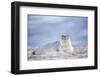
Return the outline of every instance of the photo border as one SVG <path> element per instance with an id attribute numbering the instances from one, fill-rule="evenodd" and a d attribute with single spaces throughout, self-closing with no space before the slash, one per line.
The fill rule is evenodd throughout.
<path id="1" fill-rule="evenodd" d="M 98 42 L 97 37 L 97 7 L 95 6 L 89 6 L 73 5 L 57 4 L 42 3 L 38 3 L 24 2 L 12 2 L 11 5 L 11 73 L 16 74 L 22 74 L 33 73 L 37 73 L 52 72 L 66 71 L 81 70 L 86 70 L 93 69 L 97 69 L 97 47 L 98 49 L 97 40 Z M 95 49 L 94 56 L 94 66 L 85 66 L 81 67 L 83 66 L 77 67 L 68 67 L 56 68 L 40 69 L 36 69 L 32 70 L 34 69 L 28 70 L 29 69 L 25 70 L 20 70 L 20 8 L 21 6 L 32 7 L 38 7 L 55 8 L 70 9 L 75 9 L 90 10 L 94 10 L 95 14 L 93 15 L 95 16 L 94 19 L 94 24 L 95 22 L 94 27 L 94 36 L 95 34 L 94 39 L 94 51 Z"/>

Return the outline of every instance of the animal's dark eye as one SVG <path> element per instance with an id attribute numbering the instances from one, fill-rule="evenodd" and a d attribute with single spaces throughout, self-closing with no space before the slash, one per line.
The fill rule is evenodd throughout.
<path id="1" fill-rule="evenodd" d="M 35 52 L 32 52 L 33 55 L 35 55 Z"/>

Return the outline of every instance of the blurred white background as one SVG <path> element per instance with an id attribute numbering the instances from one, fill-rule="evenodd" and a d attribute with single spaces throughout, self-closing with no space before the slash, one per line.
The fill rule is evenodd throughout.
<path id="1" fill-rule="evenodd" d="M 10 65 L 11 55 L 11 2 L 15 1 L 13 0 L 1 0 L 0 3 L 0 76 L 12 76 L 14 75 L 10 73 L 10 67 L 11 63 Z M 51 3 L 66 4 L 81 5 L 97 6 L 98 6 L 98 13 L 100 13 L 100 4 L 100 0 L 20 0 L 21 1 L 36 2 Z M 99 68 L 97 69 L 99 70 L 89 70 L 73 71 L 57 72 L 49 73 L 45 73 L 35 74 L 33 75 L 36 76 L 63 76 L 61 75 L 66 76 L 75 76 L 73 75 L 82 76 L 86 75 L 89 76 L 87 75 L 92 76 L 99 76 L 100 72 L 100 68 Z M 100 21 L 99 23 L 100 18 L 100 14 L 98 16 L 98 29 L 100 29 L 100 25 L 99 27 Z M 100 59 L 100 51 L 99 51 L 100 49 L 98 48 L 98 52 L 99 54 L 98 59 L 99 57 Z M 99 39 L 98 42 L 100 42 L 100 34 L 97 35 L 99 35 L 98 38 Z M 100 67 L 100 62 L 99 58 L 98 60 L 99 60 L 98 63 L 99 66 Z M 34 74 L 26 74 L 26 76 L 31 75 L 32 75 Z M 100 43 L 98 43 L 98 45 L 99 47 Z M 100 32 L 100 30 L 97 31 Z M 19 0 L 17 0 L 15 0 L 17 1 Z"/>

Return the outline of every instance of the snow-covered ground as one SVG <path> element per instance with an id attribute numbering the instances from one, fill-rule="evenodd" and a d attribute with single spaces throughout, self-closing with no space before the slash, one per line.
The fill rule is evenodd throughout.
<path id="1" fill-rule="evenodd" d="M 34 49 L 32 50 L 28 50 L 28 60 L 50 60 L 63 59 L 72 59 L 83 58 L 87 58 L 88 56 L 88 51 L 87 47 L 81 47 L 83 46 L 79 47 L 75 47 L 74 49 L 74 52 L 73 53 L 67 52 L 62 52 L 50 51 L 48 55 L 48 53 L 46 54 L 47 53 L 39 55 L 34 55 L 33 51 L 34 51 Z"/>
<path id="2" fill-rule="evenodd" d="M 61 40 L 49 43 L 48 43 L 41 47 L 36 49 L 32 48 L 33 49 L 28 49 L 28 60 L 50 60 L 65 59 L 70 59 L 83 58 L 87 58 L 88 56 L 88 50 L 87 46 L 83 46 L 73 47 L 71 43 L 71 40 L 69 36 L 62 35 L 62 36 Z"/>

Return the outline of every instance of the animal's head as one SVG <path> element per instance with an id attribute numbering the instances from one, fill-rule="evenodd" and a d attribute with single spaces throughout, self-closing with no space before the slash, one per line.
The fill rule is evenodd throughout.
<path id="1" fill-rule="evenodd" d="M 68 40 L 69 39 L 69 35 L 62 35 L 61 39 L 64 40 Z"/>

